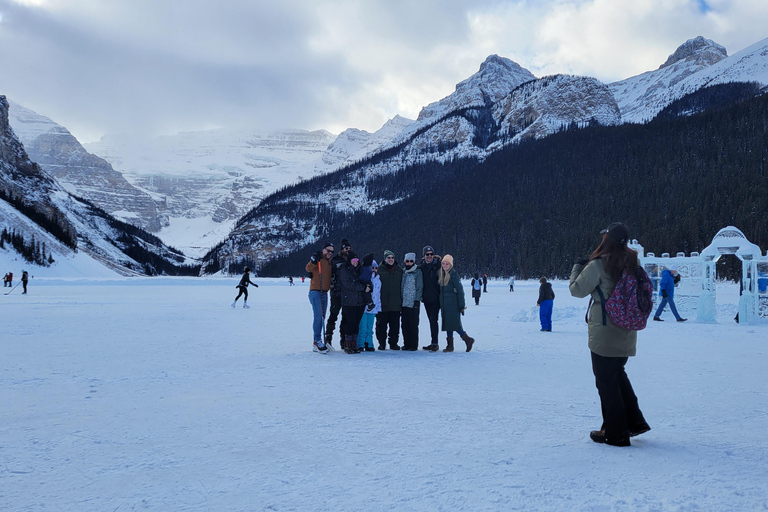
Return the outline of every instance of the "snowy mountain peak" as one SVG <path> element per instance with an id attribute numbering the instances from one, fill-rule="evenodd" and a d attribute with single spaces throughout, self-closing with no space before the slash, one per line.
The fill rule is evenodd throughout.
<path id="1" fill-rule="evenodd" d="M 675 52 L 669 56 L 666 62 L 658 68 L 661 69 L 672 65 L 680 61 L 692 62 L 697 65 L 709 66 L 718 62 L 728 56 L 726 48 L 709 39 L 699 36 L 693 39 L 690 39 L 677 48 Z"/>

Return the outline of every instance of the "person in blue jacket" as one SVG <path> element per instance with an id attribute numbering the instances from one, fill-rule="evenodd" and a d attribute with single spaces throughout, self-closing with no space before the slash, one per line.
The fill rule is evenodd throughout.
<path id="1" fill-rule="evenodd" d="M 687 320 L 686 318 L 681 318 L 677 310 L 674 300 L 674 293 L 676 284 L 681 280 L 676 265 L 673 265 L 668 269 L 663 270 L 661 280 L 659 286 L 659 292 L 662 298 L 653 319 L 655 321 L 663 321 L 660 317 L 668 302 L 672 312 L 678 322 L 683 322 Z"/>

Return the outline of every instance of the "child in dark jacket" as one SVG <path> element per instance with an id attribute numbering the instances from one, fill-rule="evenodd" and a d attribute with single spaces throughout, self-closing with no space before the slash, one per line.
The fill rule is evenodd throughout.
<path id="1" fill-rule="evenodd" d="M 551 283 L 547 282 L 547 278 L 543 277 L 540 280 L 540 284 L 539 297 L 537 303 L 540 309 L 539 314 L 540 312 L 541 331 L 545 331 L 550 332 L 552 328 L 552 318 L 553 302 L 555 295 Z"/>

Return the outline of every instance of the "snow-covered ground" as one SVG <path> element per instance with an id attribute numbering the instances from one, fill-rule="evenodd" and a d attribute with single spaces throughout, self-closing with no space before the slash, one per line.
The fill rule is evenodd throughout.
<path id="1" fill-rule="evenodd" d="M 511 294 L 505 282 L 492 282 L 478 307 L 471 303 L 463 325 L 478 340 L 472 353 L 380 352 L 353 355 L 312 353 L 308 283 L 289 287 L 286 280 L 258 279 L 259 289 L 251 289 L 251 310 L 229 308 L 238 278 L 184 279 L 159 278 L 67 279 L 37 275 L 25 296 L 18 290 L 2 298 L 0 352 L 0 509 L 11 511 L 209 510 L 214 511 L 500 511 L 504 510 L 547 511 L 751 511 L 768 509 L 768 376 L 768 326 L 735 325 L 737 286 L 720 286 L 717 324 L 678 323 L 653 321 L 639 336 L 638 356 L 626 366 L 651 429 L 623 449 L 592 443 L 587 432 L 600 426 L 599 401 L 592 377 L 583 318 L 587 301 L 570 298 L 565 282 L 555 282 L 554 332 L 540 332 L 536 313 L 537 282 L 519 282 Z M 422 312 L 421 344 L 429 334 Z"/>

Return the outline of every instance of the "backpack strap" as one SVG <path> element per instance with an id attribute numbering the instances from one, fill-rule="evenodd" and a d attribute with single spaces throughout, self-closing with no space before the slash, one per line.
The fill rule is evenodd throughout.
<path id="1" fill-rule="evenodd" d="M 595 288 L 597 292 L 600 297 L 601 301 L 602 317 L 602 325 L 605 326 L 607 325 L 606 319 L 607 315 L 605 304 L 605 298 L 599 286 Z"/>

